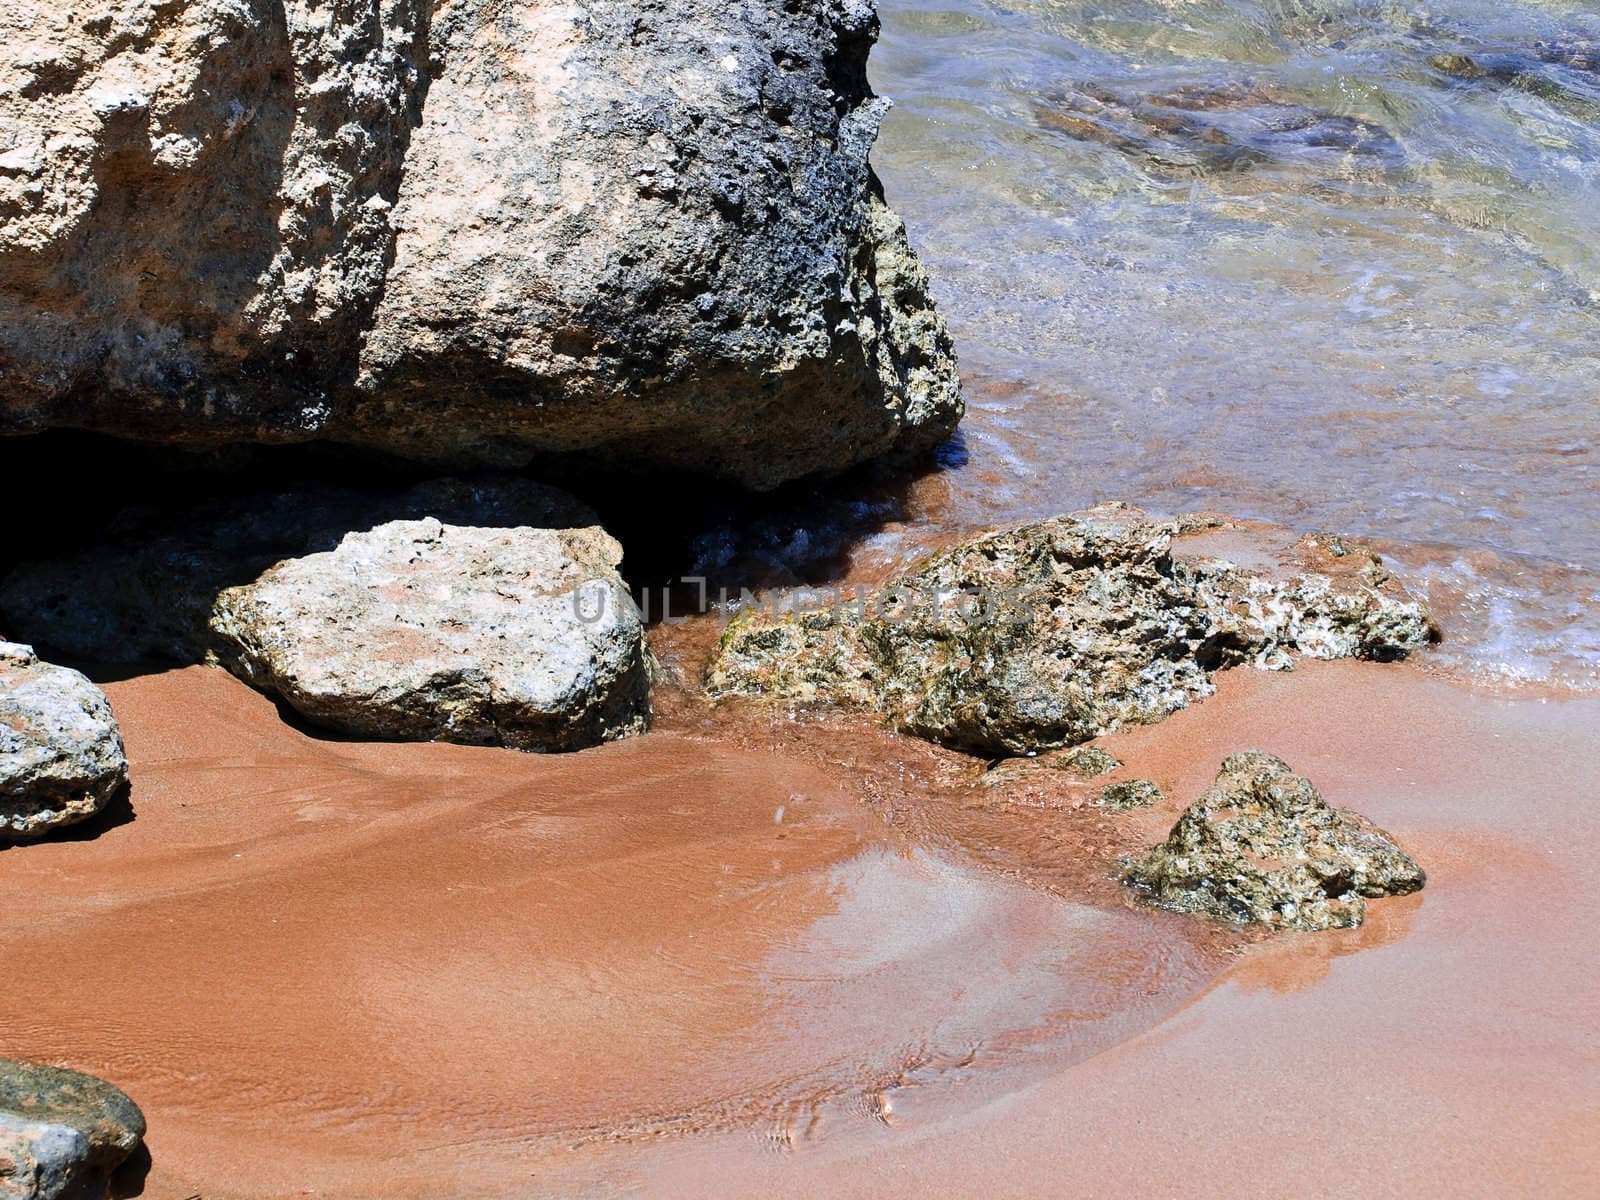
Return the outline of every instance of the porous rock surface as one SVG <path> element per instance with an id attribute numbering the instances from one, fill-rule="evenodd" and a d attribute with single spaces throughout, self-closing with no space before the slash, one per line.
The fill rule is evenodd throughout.
<path id="1" fill-rule="evenodd" d="M 1295 655 L 1386 659 L 1404 656 L 1437 636 L 1428 612 L 1387 577 L 1374 553 L 1342 539 L 1308 538 L 1295 547 L 1296 569 L 1261 571 L 1211 556 L 1174 554 L 1174 537 L 1225 522 L 1214 518 L 1155 524 L 1136 510 L 1111 506 L 981 536 L 933 555 L 877 592 L 812 606 L 750 608 L 732 622 L 707 670 L 706 685 L 713 694 L 748 694 L 798 703 L 838 703 L 878 709 L 894 727 L 955 748 L 985 755 L 1024 754 L 1083 742 L 1124 725 L 1153 722 L 1214 690 L 1212 672 L 1236 664 L 1286 669 Z"/>
<path id="2" fill-rule="evenodd" d="M 35 838 L 95 816 L 127 784 L 128 768 L 117 723 L 104 694 L 79 672 L 40 661 L 30 646 L 0 640 L 0 841 Z"/>
<path id="3" fill-rule="evenodd" d="M 393 522 L 346 536 L 334 550 L 283 561 L 254 581 L 218 595 L 210 623 L 217 658 L 243 680 L 277 695 L 317 725 L 367 737 L 491 744 L 537 751 L 573 750 L 643 730 L 646 721 L 651 671 L 638 612 L 615 570 L 622 560 L 619 544 L 597 527 L 572 530 L 470 528 L 429 519 Z"/>
<path id="4" fill-rule="evenodd" d="M 136 1105 L 118 1088 L 92 1076 L 33 1063 L 0 1059 L 0 1197 L 4 1200 L 103 1200 L 113 1172 L 134 1152 L 146 1132 L 145 1119 Z"/>
<path id="5" fill-rule="evenodd" d="M 502 745 L 529 750 L 570 750 L 640 731 L 647 721 L 652 667 L 639 614 L 618 572 L 622 550 L 585 507 L 556 490 L 517 480 L 437 481 L 392 494 L 321 488 L 231 499 L 175 519 L 168 514 L 129 524 L 115 540 L 64 559 L 20 566 L 0 584 L 0 610 L 38 639 L 84 657 L 112 661 L 213 661 L 287 703 L 315 724 L 360 736 Z"/>
<path id="6" fill-rule="evenodd" d="M 540 454 L 710 472 L 759 487 L 942 441 L 962 409 L 951 344 L 900 222 L 886 206 L 866 158 L 887 104 L 870 92 L 865 63 L 878 26 L 869 0 L 480 2 L 476 0 L 204 0 L 198 3 L 18 0 L 0 22 L 0 434 L 65 426 L 174 443 L 341 441 L 454 465 L 521 464 Z"/>
<path id="7" fill-rule="evenodd" d="M 1185 810 L 1166 841 L 1129 869 L 1127 879 L 1167 907 L 1237 921 L 1304 930 L 1320 930 L 1361 925 L 1369 898 L 1413 892 L 1425 885 L 1425 873 L 1389 836 L 1356 813 L 1330 807 L 1315 787 L 1280 759 L 1258 751 L 1246 751 L 1225 758 L 1215 783 Z"/>

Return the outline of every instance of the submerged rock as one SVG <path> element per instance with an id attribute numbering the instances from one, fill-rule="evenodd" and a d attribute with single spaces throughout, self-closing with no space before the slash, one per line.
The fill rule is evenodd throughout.
<path id="1" fill-rule="evenodd" d="M 955 360 L 921 268 L 867 161 L 888 103 L 872 95 L 865 64 L 879 25 L 869 0 L 727 5 L 719 0 L 482 4 L 472 0 L 295 0 L 166 5 L 21 1 L 0 18 L 9 56 L 0 89 L 0 435 L 64 426 L 170 443 L 349 442 L 449 465 L 509 465 L 544 454 L 712 472 L 758 488 L 943 441 L 962 413 Z"/>
<path id="2" fill-rule="evenodd" d="M 1388 835 L 1357 814 L 1329 807 L 1317 789 L 1278 758 L 1249 750 L 1225 758 L 1215 784 L 1185 810 L 1166 841 L 1128 869 L 1128 882 L 1149 891 L 1160 904 L 1182 911 L 1204 913 L 1232 921 L 1261 923 L 1284 928 L 1312 930 L 1357 926 L 1364 920 L 1367 898 L 1415 892 L 1425 884 L 1425 873 Z"/>
<path id="3" fill-rule="evenodd" d="M 1136 779 L 1109 784 L 1099 790 L 1096 797 L 1098 803 L 1107 808 L 1122 810 L 1155 805 L 1163 801 L 1164 797 L 1158 786 L 1148 780 Z"/>
<path id="4" fill-rule="evenodd" d="M 106 1195 L 111 1175 L 138 1148 L 147 1128 L 141 1111 L 121 1090 L 99 1079 L 73 1071 L 0 1058 L 0 1196 L 12 1200 L 99 1200 Z"/>
<path id="5" fill-rule="evenodd" d="M 1403 166 L 1406 155 L 1399 141 L 1379 124 L 1310 105 L 1286 90 L 1251 81 L 1219 86 L 1196 85 L 1159 93 L 1123 94 L 1092 84 L 1066 90 L 1034 106 L 1038 123 L 1076 139 L 1112 146 L 1156 174 L 1219 173 L 1272 165 L 1311 166 L 1334 164 L 1375 167 L 1380 173 Z"/>
<path id="6" fill-rule="evenodd" d="M 22 565 L 0 584 L 0 610 L 31 637 L 86 658 L 123 662 L 148 658 L 218 662 L 255 686 L 279 696 L 314 723 L 360 736 L 459 741 L 536 750 L 568 750 L 636 732 L 647 722 L 651 666 L 639 615 L 618 573 L 622 551 L 587 508 L 561 492 L 522 480 L 438 481 L 386 496 L 332 487 L 240 498 L 176 518 L 160 516 L 124 527 L 115 541 L 64 560 Z"/>
<path id="7" fill-rule="evenodd" d="M 1156 525 L 1135 510 L 1108 507 L 982 536 L 931 556 L 873 596 L 855 596 L 800 612 L 751 609 L 733 621 L 705 675 L 709 692 L 778 698 L 792 703 L 836 703 L 877 709 L 897 728 L 955 748 L 988 755 L 1016 755 L 1081 743 L 1126 724 L 1150 723 L 1213 691 L 1211 672 L 1235 664 L 1287 668 L 1296 653 L 1316 657 L 1399 658 L 1437 636 L 1426 609 L 1393 584 L 1370 551 L 1332 553 L 1325 540 L 1305 539 L 1295 548 L 1299 571 L 1249 571 L 1224 558 L 1175 556 L 1173 537 L 1208 526 L 1205 520 Z"/>
<path id="8" fill-rule="evenodd" d="M 979 782 L 985 786 L 999 786 L 1044 771 L 1059 771 L 1076 780 L 1087 781 L 1115 770 L 1123 764 L 1118 759 L 1096 746 L 1080 746 L 1067 750 L 1002 760 L 987 768 L 979 777 Z"/>
<path id="9" fill-rule="evenodd" d="M 127 784 L 128 768 L 117 723 L 104 694 L 79 672 L 40 661 L 29 646 L 0 641 L 0 840 L 35 838 L 95 816 Z"/>

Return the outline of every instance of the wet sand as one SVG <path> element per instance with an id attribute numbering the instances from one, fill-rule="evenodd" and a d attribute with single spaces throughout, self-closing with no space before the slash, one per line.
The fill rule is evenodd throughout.
<path id="1" fill-rule="evenodd" d="M 749 1194 L 1065 1196 L 1123 1194 L 1175 1196 L 1592 1195 L 1600 1172 L 1600 994 L 1595 990 L 1595 929 L 1600 926 L 1600 810 L 1592 766 L 1600 746 L 1600 703 L 1503 700 L 1463 691 L 1411 669 L 1320 663 L 1286 676 L 1230 672 L 1216 697 L 1161 724 L 1101 742 L 1182 797 L 1195 795 L 1225 751 L 1248 744 L 1276 751 L 1319 783 L 1332 802 L 1362 810 L 1398 836 L 1430 872 L 1422 894 L 1375 903 L 1361 930 L 1280 936 L 1252 947 L 1211 989 L 1161 1024 L 1104 1053 L 982 1105 L 944 1110 L 870 1139 L 843 1139 L 776 1160 L 731 1137 L 631 1163 L 631 1180 L 658 1195 Z"/>
<path id="2" fill-rule="evenodd" d="M 0 853 L 7 989 L 0 1001 L 0 1054 L 25 1052 L 103 1074 L 129 1089 L 152 1119 L 146 1197 L 498 1197 L 626 1192 L 755 1193 L 1077 1194 L 1133 1187 L 1172 1195 L 1411 1188 L 1578 1193 L 1600 1164 L 1588 1131 L 1600 1113 L 1600 1028 L 1591 969 L 1600 830 L 1586 773 L 1600 747 L 1600 704 L 1502 701 L 1453 688 L 1409 667 L 1313 663 L 1289 675 L 1228 672 L 1219 695 L 1161 725 L 1114 735 L 1102 743 L 1169 793 L 1164 810 L 1113 815 L 1086 804 L 1087 788 L 1054 780 L 980 789 L 972 760 L 840 720 L 670 699 L 657 733 L 581 755 L 545 757 L 459 747 L 324 741 L 284 725 L 272 704 L 219 672 L 195 668 L 109 683 L 135 772 L 134 818 L 85 837 Z M 1249 947 L 1225 927 L 1141 909 L 1114 880 L 1116 857 L 1157 839 L 1233 748 L 1269 748 L 1400 837 L 1431 872 L 1421 896 L 1377 903 L 1361 931 L 1281 937 Z"/>
<path id="3" fill-rule="evenodd" d="M 1213 938 L 1179 920 L 1072 902 L 977 867 L 935 839 L 909 837 L 864 799 L 850 772 L 757 736 L 760 748 L 668 730 L 576 756 L 543 756 L 439 745 L 379 745 L 321 740 L 284 725 L 272 703 L 220 672 L 197 667 L 107 684 L 133 763 L 135 818 L 83 837 L 0 853 L 7 986 L 0 1002 L 0 1051 L 72 1063 L 123 1083 L 151 1119 L 149 1196 L 508 1196 L 556 1159 L 594 1147 L 739 1127 L 782 1145 L 826 1125 L 882 1122 L 891 1090 L 968 1079 L 996 1087 L 1033 1058 L 1082 1059 L 1154 1023 L 1205 985 L 1224 961 Z"/>

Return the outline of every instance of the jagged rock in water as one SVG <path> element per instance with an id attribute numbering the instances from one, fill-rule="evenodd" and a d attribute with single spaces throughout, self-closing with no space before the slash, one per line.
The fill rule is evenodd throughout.
<path id="1" fill-rule="evenodd" d="M 40 661 L 29 646 L 0 640 L 0 840 L 35 838 L 95 816 L 127 785 L 128 769 L 118 726 L 104 694 L 79 672 Z"/>
<path id="2" fill-rule="evenodd" d="M 1357 814 L 1329 807 L 1316 788 L 1278 758 L 1249 750 L 1225 758 L 1215 784 L 1185 810 L 1166 841 L 1129 868 L 1127 879 L 1167 907 L 1242 922 L 1257 922 L 1283 928 L 1313 930 L 1357 926 L 1364 920 L 1367 899 L 1416 891 L 1425 884 L 1425 872 L 1385 833 Z"/>
<path id="3" fill-rule="evenodd" d="M 136 1105 L 119 1089 L 90 1075 L 32 1063 L 0 1059 L 0 1196 L 10 1200 L 103 1200 L 112 1175 L 139 1145 L 146 1131 L 145 1119 Z"/>
<path id="4" fill-rule="evenodd" d="M 1126 724 L 1150 723 L 1213 691 L 1211 672 L 1235 664 L 1286 668 L 1296 653 L 1321 658 L 1403 656 L 1437 636 L 1426 609 L 1393 584 L 1370 551 L 1334 553 L 1323 539 L 1304 539 L 1294 550 L 1306 570 L 1263 573 L 1217 558 L 1175 556 L 1173 536 L 1207 527 L 1207 521 L 1154 524 L 1134 510 L 1113 506 L 981 536 L 930 557 L 874 595 L 802 611 L 747 610 L 732 622 L 705 674 L 709 692 L 776 698 L 792 703 L 835 703 L 878 709 L 896 728 L 958 749 L 994 756 L 1024 754 L 1083 742 Z"/>
<path id="5" fill-rule="evenodd" d="M 939 442 L 962 412 L 952 347 L 899 219 L 887 208 L 867 158 L 888 103 L 871 94 L 865 64 L 878 24 L 869 0 L 802 0 L 782 5 L 693 0 L 483 4 L 473 0 L 357 0 L 331 7 L 305 0 L 167 5 L 19 0 L 0 19 L 8 52 L 0 92 L 0 435 L 67 426 L 168 443 L 350 442 L 450 465 L 522 464 L 541 454 L 712 472 L 758 488 Z"/>
<path id="6" fill-rule="evenodd" d="M 183 517 L 136 523 L 113 542 L 61 561 L 22 565 L 0 584 L 0 609 L 39 640 L 83 656 L 117 662 L 158 656 L 182 662 L 215 661 L 323 726 L 362 736 L 504 745 L 527 750 L 569 750 L 639 731 L 647 721 L 652 667 L 639 614 L 618 573 L 622 551 L 587 508 L 556 490 L 517 480 L 443 481 L 385 496 L 332 487 L 231 500 Z"/>
<path id="7" fill-rule="evenodd" d="M 1109 784 L 1099 790 L 1096 796 L 1097 802 L 1104 807 L 1121 810 L 1151 806 L 1162 802 L 1164 796 L 1158 786 L 1148 780 L 1136 779 Z"/>

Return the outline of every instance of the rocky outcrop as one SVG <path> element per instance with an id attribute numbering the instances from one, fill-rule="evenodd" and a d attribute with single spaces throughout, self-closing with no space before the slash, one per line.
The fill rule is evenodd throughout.
<path id="1" fill-rule="evenodd" d="M 39 661 L 30 646 L 0 641 L 0 841 L 36 838 L 97 815 L 127 784 L 128 770 L 118 727 L 105 695 L 79 672 Z"/>
<path id="2" fill-rule="evenodd" d="M 141 1111 L 122 1091 L 101 1080 L 81 1073 L 31 1063 L 0 1059 L 0 1196 L 8 1200 L 100 1200 L 106 1195 L 111 1176 L 141 1143 L 147 1128 Z"/>
<path id="3" fill-rule="evenodd" d="M 1425 872 L 1384 832 L 1354 813 L 1330 807 L 1310 781 L 1296 775 L 1282 760 L 1255 750 L 1228 756 L 1213 786 L 1185 810 L 1166 841 L 1129 869 L 1127 880 L 1167 907 L 1236 921 L 1305 930 L 1359 926 L 1365 917 L 1367 899 L 1416 891 L 1425 884 Z"/>
<path id="4" fill-rule="evenodd" d="M 329 487 L 231 500 L 186 516 L 130 524 L 116 541 L 65 560 L 21 566 L 0 585 L 0 607 L 18 628 L 82 657 L 124 662 L 150 658 L 219 662 L 246 681 L 281 698 L 315 724 L 360 736 L 504 745 L 527 750 L 571 750 L 641 730 L 647 719 L 651 665 L 638 612 L 618 573 L 622 551 L 588 510 L 560 492 L 521 480 L 438 481 L 389 496 Z"/>
<path id="5" fill-rule="evenodd" d="M 781 6 L 674 0 L 662 4 L 359 0 L 332 8 L 302 0 L 167 5 L 22 1 L 0 18 L 7 49 L 0 86 L 0 434 L 67 426 L 174 443 L 338 441 L 448 464 L 520 464 L 544 455 L 710 472 L 759 488 L 943 440 L 961 412 L 952 348 L 900 222 L 886 206 L 866 159 L 887 103 L 871 95 L 864 66 L 878 27 L 869 0 L 802 0 Z"/>
<path id="6" fill-rule="evenodd" d="M 1247 569 L 1214 555 L 1174 553 L 1174 538 L 1228 524 L 1216 518 L 1156 524 L 1134 510 L 1114 506 L 982 536 L 934 555 L 874 594 L 832 598 L 814 607 L 751 609 L 733 621 L 705 675 L 711 693 L 774 697 L 793 703 L 837 703 L 877 709 L 898 729 L 959 749 L 989 755 L 1019 754 L 1080 743 L 1121 726 L 1154 721 L 1213 691 L 1212 672 L 1238 663 L 1284 669 L 1294 656 L 1386 658 L 1401 657 L 1437 636 L 1426 609 L 1393 584 L 1371 551 L 1342 539 L 1308 538 L 1298 542 L 1283 569 Z"/>

